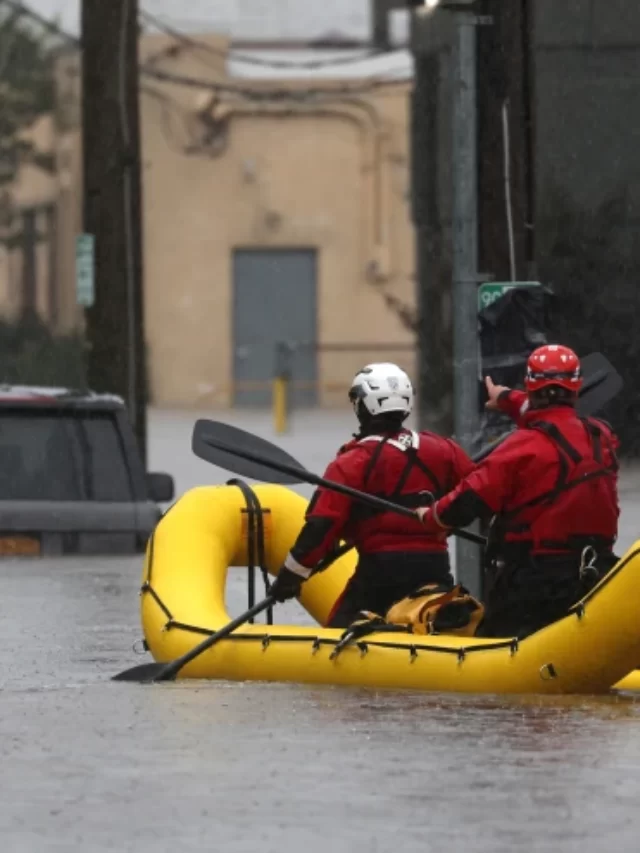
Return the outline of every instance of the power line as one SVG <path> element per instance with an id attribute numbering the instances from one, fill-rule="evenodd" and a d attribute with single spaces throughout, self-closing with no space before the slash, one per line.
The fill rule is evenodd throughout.
<path id="1" fill-rule="evenodd" d="M 189 125 L 189 116 L 184 106 L 156 87 L 143 83 L 140 87 L 140 91 L 157 102 L 160 107 L 160 122 L 159 126 L 163 136 L 171 149 L 177 153 L 184 154 L 185 150 L 197 144 L 197 140 Z M 176 130 L 175 121 L 179 123 L 183 132 L 179 134 Z"/>
<path id="2" fill-rule="evenodd" d="M 156 16 L 143 10 L 140 15 L 158 29 L 171 36 L 181 43 L 206 51 L 220 58 L 229 58 L 249 64 L 277 69 L 306 69 L 310 70 L 357 63 L 367 59 L 383 55 L 388 56 L 389 52 L 375 49 L 365 52 L 361 56 L 336 57 L 332 59 L 301 61 L 291 61 L 269 60 L 233 51 L 224 51 L 202 41 L 195 39 L 163 22 Z M 36 21 L 50 32 L 60 37 L 69 44 L 80 47 L 81 43 L 80 39 L 62 28 L 54 22 L 48 19 L 17 0 L 0 0 L 0 5 L 4 4 L 9 6 L 17 12 L 25 15 Z"/>
<path id="3" fill-rule="evenodd" d="M 68 43 L 76 46 L 80 46 L 80 39 L 67 32 L 53 22 L 32 9 L 15 0 L 0 0 L 0 5 L 5 5 L 9 7 L 19 14 L 30 18 L 35 21 L 51 33 L 56 35 Z"/>
<path id="4" fill-rule="evenodd" d="M 357 56 L 335 57 L 331 59 L 311 60 L 292 60 L 288 61 L 266 59 L 231 50 L 227 52 L 205 42 L 194 38 L 164 22 L 156 16 L 143 10 L 140 16 L 162 32 L 170 36 L 183 45 L 205 51 L 219 58 L 229 58 L 242 63 L 268 68 L 286 70 L 312 70 L 353 64 L 383 55 L 389 55 L 389 52 L 376 49 L 370 49 Z"/>
<path id="5" fill-rule="evenodd" d="M 202 89 L 240 96 L 254 101 L 283 100 L 303 101 L 318 97 L 334 97 L 358 95 L 411 82 L 412 77 L 377 77 L 361 78 L 359 82 L 352 85 L 326 86 L 318 86 L 299 88 L 265 86 L 262 82 L 259 86 L 240 85 L 174 73 L 143 65 L 139 68 L 141 75 L 160 81 L 184 87 Z M 81 49 L 81 40 L 17 0 L 0 0 L 0 4 L 5 3 L 16 11 L 22 13 L 36 21 L 49 31 L 75 47 Z"/>
<path id="6" fill-rule="evenodd" d="M 250 100 L 260 101 L 273 100 L 289 100 L 300 101 L 309 100 L 315 97 L 336 97 L 357 95 L 412 82 L 410 77 L 367 78 L 362 83 L 346 86 L 342 85 L 336 86 L 295 88 L 266 86 L 254 87 L 242 86 L 163 71 L 153 68 L 142 68 L 142 73 L 157 80 L 189 88 L 206 89 L 223 93 L 240 95 Z"/>

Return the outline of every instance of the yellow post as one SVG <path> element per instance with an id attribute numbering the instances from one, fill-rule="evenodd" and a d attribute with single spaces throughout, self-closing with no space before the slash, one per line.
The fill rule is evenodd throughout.
<path id="1" fill-rule="evenodd" d="M 284 434 L 288 429 L 288 408 L 287 401 L 289 388 L 288 387 L 288 379 L 283 376 L 276 376 L 273 381 L 272 404 L 274 427 L 275 433 L 279 435 Z"/>

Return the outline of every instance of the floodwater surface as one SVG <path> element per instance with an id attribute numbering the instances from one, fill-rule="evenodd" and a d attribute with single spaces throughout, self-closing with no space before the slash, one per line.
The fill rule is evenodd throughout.
<path id="1" fill-rule="evenodd" d="M 111 682 L 114 673 L 148 659 L 132 650 L 140 636 L 139 611 L 140 558 L 71 559 L 0 562 L 0 851 L 11 853 L 132 851 L 146 853 L 214 850 L 229 853 L 375 853 L 389 850 L 468 853 L 601 853 L 607 846 L 618 853 L 636 853 L 640 848 L 640 704 L 629 697 L 573 698 L 453 696 L 285 685 L 184 682 L 144 686 Z M 151 464 L 177 473 L 180 491 L 197 482 L 224 481 L 224 473 L 189 466 L 169 440 L 169 415 L 164 416 L 151 447 Z M 329 430 L 325 458 L 321 442 L 281 442 L 316 471 L 325 464 L 338 432 Z M 246 594 L 242 570 L 231 571 L 228 606 L 233 615 L 246 608 Z M 625 547 L 633 541 L 635 479 L 625 485 Z M 310 621 L 295 603 L 279 606 L 278 621 Z M 174 417 L 174 440 L 187 444 L 192 420 Z"/>

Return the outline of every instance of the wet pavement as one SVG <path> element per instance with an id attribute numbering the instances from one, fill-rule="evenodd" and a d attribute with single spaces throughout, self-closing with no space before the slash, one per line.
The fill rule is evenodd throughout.
<path id="1" fill-rule="evenodd" d="M 0 562 L 0 779 L 0 850 L 10 853 L 133 851 L 140 853 L 214 850 L 229 853 L 338 853 L 374 853 L 396 847 L 405 851 L 600 853 L 605 845 L 621 853 L 637 853 L 640 824 L 640 704 L 625 698 L 521 698 L 437 696 L 281 685 L 190 683 L 139 686 L 111 682 L 109 676 L 142 660 L 131 649 L 141 635 L 137 603 L 142 561 L 134 557 Z M 198 483 L 223 482 L 229 476 L 197 460 L 189 451 L 193 415 L 155 412 L 151 419 L 150 466 L 176 474 L 180 491 Z M 318 416 L 299 415 L 293 433 L 278 441 L 312 470 L 320 472 L 338 442 L 349 437 L 350 421 L 324 412 Z M 623 475 L 622 551 L 637 537 L 640 476 L 630 468 Z M 247 600 L 241 571 L 233 571 L 227 603 L 232 614 L 243 610 Z M 272 437 L 267 416 L 233 417 L 224 414 L 211 415 Z M 294 603 L 278 607 L 280 621 L 299 621 L 303 611 Z"/>

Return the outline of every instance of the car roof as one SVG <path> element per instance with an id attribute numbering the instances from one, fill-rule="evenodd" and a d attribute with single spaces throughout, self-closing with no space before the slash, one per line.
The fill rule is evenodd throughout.
<path id="1" fill-rule="evenodd" d="M 110 410 L 120 409 L 124 408 L 124 401 L 120 396 L 108 394 L 99 394 L 89 390 L 81 390 L 59 387 L 20 385 L 0 385 L 0 408 L 78 408 Z"/>

